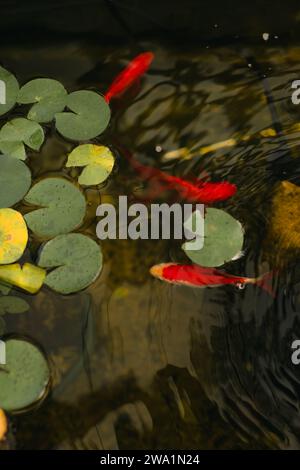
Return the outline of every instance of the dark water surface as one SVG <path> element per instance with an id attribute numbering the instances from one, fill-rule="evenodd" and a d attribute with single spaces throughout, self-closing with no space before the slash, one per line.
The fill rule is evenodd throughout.
<path id="1" fill-rule="evenodd" d="M 86 88 L 105 91 L 112 79 L 129 60 L 144 49 L 155 52 L 155 60 L 148 74 L 119 100 L 112 103 L 113 113 L 110 129 L 94 141 L 109 145 L 117 156 L 115 171 L 103 188 L 85 190 L 90 206 L 83 230 L 95 238 L 95 210 L 100 201 L 117 202 L 118 195 L 128 194 L 134 199 L 142 189 L 143 183 L 122 157 L 120 146 L 126 148 L 145 164 L 158 167 L 181 177 L 197 176 L 207 172 L 214 180 L 227 179 L 238 186 L 237 196 L 215 207 L 224 208 L 243 223 L 245 230 L 245 256 L 225 267 L 233 274 L 254 276 L 280 265 L 282 270 L 273 279 L 277 295 L 273 298 L 256 286 L 247 286 L 242 292 L 229 286 L 210 289 L 195 289 L 165 284 L 150 277 L 148 268 L 159 262 L 186 259 L 178 244 L 162 241 L 101 241 L 105 261 L 102 273 L 96 282 L 85 291 L 72 296 L 60 296 L 45 288 L 35 296 L 24 296 L 31 306 L 30 313 L 7 318 L 8 330 L 31 336 L 44 348 L 51 362 L 53 381 L 52 392 L 40 407 L 14 418 L 17 448 L 102 449 L 159 449 L 300 448 L 299 431 L 300 369 L 291 364 L 291 342 L 300 335 L 298 315 L 300 298 L 300 272 L 297 266 L 297 254 L 278 253 L 271 237 L 265 242 L 273 190 L 279 180 L 288 180 L 299 185 L 298 133 L 280 132 L 300 121 L 300 110 L 290 102 L 291 80 L 300 79 L 300 48 L 283 46 L 274 39 L 249 47 L 238 42 L 227 47 L 204 44 L 183 46 L 156 40 L 142 41 L 133 46 L 114 46 L 95 41 L 46 41 L 0 46 L 2 64 L 17 75 L 20 83 L 42 75 L 60 80 L 69 91 Z M 61 138 L 49 126 L 46 142 L 39 154 L 31 153 L 28 162 L 35 180 L 50 174 L 67 174 L 64 165 L 67 154 L 74 146 Z M 203 155 L 199 152 L 187 160 L 163 161 L 165 152 L 183 147 L 196 149 L 235 137 L 239 144 Z M 269 127 L 277 129 L 277 136 L 263 138 L 258 132 Z M 39 246 L 33 241 L 33 250 L 28 255 L 34 262 Z M 244 135 L 252 136 L 249 140 L 241 140 Z"/>

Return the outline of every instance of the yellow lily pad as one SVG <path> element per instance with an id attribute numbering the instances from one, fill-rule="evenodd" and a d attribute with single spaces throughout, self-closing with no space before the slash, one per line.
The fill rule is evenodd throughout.
<path id="1" fill-rule="evenodd" d="M 0 279 L 2 282 L 7 283 L 20 288 L 28 292 L 33 294 L 39 291 L 43 284 L 46 276 L 46 270 L 37 266 L 33 265 L 29 263 L 25 263 L 22 267 L 18 264 L 13 264 L 4 266 L 0 266 Z"/>
<path id="2" fill-rule="evenodd" d="M 108 147 L 89 144 L 83 144 L 75 148 L 69 155 L 66 165 L 68 167 L 85 167 L 78 179 L 79 184 L 84 185 L 96 185 L 105 181 L 112 171 L 114 164 L 114 156 Z"/>
<path id="3" fill-rule="evenodd" d="M 17 261 L 23 254 L 27 244 L 28 238 L 28 234 L 27 227 L 22 215 L 18 212 L 9 208 L 2 208 L 0 211 L 0 264 L 8 264 Z"/>
<path id="4" fill-rule="evenodd" d="M 6 416 L 3 410 L 1 408 L 0 410 L 0 441 L 4 439 L 8 429 L 8 424 Z"/>

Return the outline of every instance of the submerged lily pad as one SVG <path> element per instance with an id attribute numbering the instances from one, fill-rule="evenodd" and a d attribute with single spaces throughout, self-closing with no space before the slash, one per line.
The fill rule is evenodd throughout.
<path id="1" fill-rule="evenodd" d="M 29 406 L 39 402 L 46 394 L 50 378 L 50 372 L 47 360 L 44 355 L 37 346 L 26 340 L 15 338 L 10 338 L 5 341 L 6 359 L 6 365 L 1 365 L 0 372 L 0 407 L 6 411 L 15 412 L 22 410 Z"/>
<path id="2" fill-rule="evenodd" d="M 8 295 L 12 288 L 12 286 L 8 285 L 6 285 L 0 282 L 0 293 L 5 296 Z"/>
<path id="3" fill-rule="evenodd" d="M 48 122 L 54 119 L 55 114 L 62 111 L 65 106 L 67 98 L 67 92 L 63 86 L 59 81 L 51 79 L 42 78 L 33 80 L 24 85 L 19 91 L 17 99 L 20 104 L 37 103 L 32 106 L 27 115 L 28 119 L 39 122 L 44 123 Z"/>
<path id="4" fill-rule="evenodd" d="M 18 212 L 9 208 L 2 208 L 0 211 L 0 264 L 8 264 L 17 261 L 22 255 L 27 245 L 28 237 L 27 227 L 22 215 Z"/>
<path id="5" fill-rule="evenodd" d="M 5 155 L 0 155 L 0 208 L 11 207 L 22 199 L 28 191 L 31 185 L 31 173 L 27 166 L 21 161 Z"/>
<path id="6" fill-rule="evenodd" d="M 223 210 L 212 208 L 206 209 L 204 224 L 204 245 L 202 249 L 198 250 L 187 250 L 184 243 L 182 247 L 188 257 L 194 262 L 202 266 L 213 267 L 221 266 L 227 262 L 240 256 L 243 245 L 244 234 L 243 229 L 239 221 Z"/>
<path id="7" fill-rule="evenodd" d="M 24 118 L 15 118 L 4 125 L 0 131 L 0 150 L 4 153 L 21 160 L 25 160 L 26 156 L 25 145 L 34 150 L 39 150 L 44 140 L 44 133 L 42 127 L 37 123 Z"/>
<path id="8" fill-rule="evenodd" d="M 0 315 L 3 315 L 7 313 L 12 314 L 18 314 L 23 313 L 29 310 L 29 304 L 24 300 L 19 297 L 9 296 L 2 296 L 4 297 L 0 297 Z"/>
<path id="9" fill-rule="evenodd" d="M 54 237 L 57 235 L 69 232 L 80 226 L 85 216 L 86 202 L 84 195 L 74 184 L 63 178 L 56 177 L 53 177 L 42 180 L 33 186 L 25 198 L 25 201 L 33 205 L 42 207 L 26 214 L 25 219 L 30 229 L 38 236 L 44 238 Z"/>
<path id="10" fill-rule="evenodd" d="M 114 164 L 114 156 L 108 147 L 89 144 L 84 144 L 75 148 L 69 155 L 66 167 L 77 167 L 86 166 L 79 177 L 78 182 L 83 185 L 96 185 L 105 181 L 112 171 Z"/>
<path id="11" fill-rule="evenodd" d="M 110 120 L 110 109 L 103 97 L 93 91 L 85 90 L 70 93 L 67 98 L 66 105 L 70 112 L 57 113 L 55 117 L 56 119 L 56 128 L 64 137 L 73 140 L 88 140 L 96 137 L 104 131 L 108 125 Z"/>
<path id="12" fill-rule="evenodd" d="M 40 267 L 33 265 L 29 263 L 25 263 L 21 268 L 21 264 L 12 264 L 8 265 L 0 266 L 0 281 L 20 288 L 32 294 L 33 294 L 39 291 L 43 284 L 46 276 L 46 271 Z"/>
<path id="13" fill-rule="evenodd" d="M 1 82 L 0 91 L 0 116 L 6 113 L 15 105 L 17 96 L 19 89 L 19 85 L 17 80 L 14 75 L 2 67 L 0 65 L 0 79 L 4 84 L 4 86 Z M 6 98 L 3 100 L 2 98 Z"/>
<path id="14" fill-rule="evenodd" d="M 87 287 L 98 277 L 102 267 L 102 253 L 98 244 L 87 236 L 76 233 L 65 235 L 61 235 L 46 243 L 41 252 L 38 265 L 45 268 L 55 268 L 47 276 L 44 283 L 57 292 L 64 294 L 74 293 Z"/>

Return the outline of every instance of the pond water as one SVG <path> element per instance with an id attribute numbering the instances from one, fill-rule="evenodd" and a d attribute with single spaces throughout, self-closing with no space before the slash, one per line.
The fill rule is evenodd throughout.
<path id="1" fill-rule="evenodd" d="M 115 169 L 107 182 L 99 188 L 87 189 L 88 214 L 80 231 L 96 239 L 96 207 L 101 202 L 116 202 L 119 195 L 129 195 L 133 201 L 142 194 L 144 183 L 123 157 L 120 148 L 124 147 L 141 162 L 184 178 L 209 174 L 215 181 L 225 179 L 236 184 L 239 190 L 234 197 L 216 205 L 240 220 L 245 229 L 244 257 L 225 265 L 228 272 L 238 275 L 254 276 L 273 269 L 275 296 L 270 296 L 257 286 L 247 286 L 242 291 L 230 286 L 201 289 L 171 285 L 152 278 L 149 273 L 150 266 L 161 262 L 187 260 L 178 243 L 167 241 L 147 241 L 115 240 L 101 242 L 105 264 L 100 277 L 85 291 L 67 296 L 57 295 L 45 287 L 35 296 L 20 294 L 31 305 L 28 314 L 5 316 L 8 331 L 27 335 L 40 344 L 50 361 L 53 385 L 49 395 L 39 406 L 13 417 L 16 447 L 40 449 L 211 449 L 300 448 L 299 427 L 300 369 L 291 363 L 291 342 L 299 336 L 300 273 L 297 264 L 297 250 L 278 249 L 277 240 L 270 229 L 271 207 L 275 187 L 283 180 L 299 185 L 298 132 L 293 126 L 300 121 L 300 108 L 291 104 L 291 81 L 300 78 L 300 47 L 282 47 L 275 41 L 245 48 L 239 41 L 229 47 L 207 44 L 183 46 L 156 40 L 143 41 L 131 46 L 119 46 L 79 40 L 71 42 L 48 42 L 8 45 L 0 47 L 2 64 L 16 75 L 21 84 L 35 77 L 45 76 L 60 80 L 68 90 L 89 88 L 105 91 L 113 78 L 129 60 L 143 50 L 154 51 L 155 59 L 148 73 L 121 98 L 112 102 L 112 117 L 109 129 L 94 141 L 109 146 L 117 157 Z M 75 146 L 61 137 L 48 125 L 46 142 L 39 153 L 30 152 L 28 162 L 34 181 L 46 175 L 72 174 L 64 167 L 67 153 Z M 193 156 L 165 161 L 165 153 L 183 147 L 193 150 Z M 204 153 L 201 148 L 233 138 L 236 144 Z M 33 238 L 29 258 L 35 262 L 39 246 Z M 274 135 L 262 136 L 261 130 L 274 128 Z"/>

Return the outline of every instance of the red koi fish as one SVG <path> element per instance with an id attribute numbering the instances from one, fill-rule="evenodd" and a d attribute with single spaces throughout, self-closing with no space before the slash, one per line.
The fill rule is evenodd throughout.
<path id="1" fill-rule="evenodd" d="M 156 184 L 156 187 L 151 196 L 154 197 L 165 190 L 176 190 L 183 199 L 194 203 L 198 202 L 206 205 L 225 200 L 232 196 L 236 193 L 237 189 L 236 185 L 225 181 L 221 182 L 205 182 L 200 179 L 194 179 L 192 183 L 175 176 L 170 175 L 155 168 L 143 165 L 133 158 L 131 154 L 126 150 L 122 149 L 124 155 L 129 161 L 131 165 L 141 176 L 145 180 L 153 179 Z"/>
<path id="2" fill-rule="evenodd" d="M 176 189 L 182 198 L 191 202 L 200 202 L 207 205 L 216 202 L 225 200 L 232 196 L 236 193 L 237 189 L 236 185 L 230 183 L 225 181 L 221 182 L 205 182 L 196 178 L 192 183 L 175 176 L 169 175 L 161 172 L 161 179 L 166 182 L 167 186 L 171 189 Z"/>
<path id="3" fill-rule="evenodd" d="M 155 278 L 179 285 L 184 285 L 192 287 L 215 287 L 223 285 L 233 285 L 241 289 L 245 287 L 246 284 L 257 284 L 271 295 L 274 296 L 271 286 L 269 282 L 272 276 L 270 272 L 256 278 L 250 278 L 231 275 L 213 268 L 206 267 L 202 267 L 199 265 L 183 265 L 175 263 L 163 263 L 151 267 L 150 272 Z"/>
<path id="4" fill-rule="evenodd" d="M 137 79 L 145 73 L 148 69 L 154 58 L 154 54 L 150 52 L 146 52 L 141 54 L 140 54 L 132 60 L 129 64 L 114 80 L 104 96 L 107 103 L 109 103 L 111 99 L 120 94 L 126 89 Z"/>

